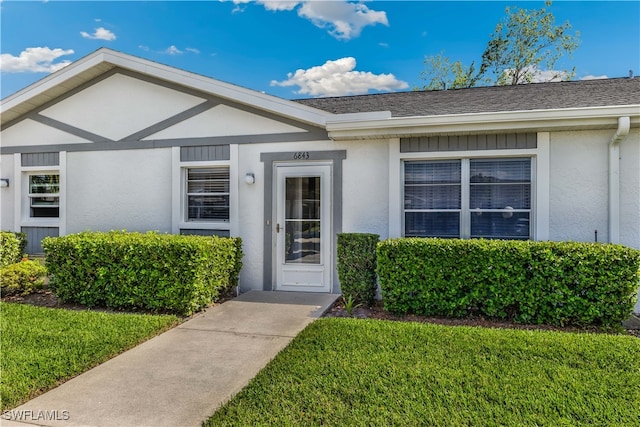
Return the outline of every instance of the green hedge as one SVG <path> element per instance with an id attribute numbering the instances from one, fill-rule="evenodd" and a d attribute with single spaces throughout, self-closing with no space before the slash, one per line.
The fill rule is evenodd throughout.
<path id="1" fill-rule="evenodd" d="M 197 236 L 187 236 L 151 233 L 111 232 L 87 232 L 60 237 L 46 237 L 42 243 L 46 258 L 46 265 L 50 275 L 50 289 L 63 301 L 76 302 L 90 307 L 103 306 L 119 309 L 140 309 L 189 315 L 205 307 L 217 298 L 220 293 L 236 286 L 242 262 L 241 239 Z"/>
<path id="2" fill-rule="evenodd" d="M 379 235 L 367 233 L 341 233 L 337 235 L 337 267 L 342 295 L 348 299 L 350 296 L 355 303 L 363 303 L 369 305 L 373 304 L 376 294 L 377 287 L 376 274 L 376 246 L 379 240 Z"/>
<path id="3" fill-rule="evenodd" d="M 18 294 L 27 295 L 34 292 L 35 290 L 43 288 L 47 273 L 46 268 L 37 261 L 26 260 L 12 264 L 8 266 L 0 268 L 0 291 L 3 296 Z"/>
<path id="4" fill-rule="evenodd" d="M 16 263 L 20 262 L 24 253 L 24 249 L 26 246 L 26 239 L 24 233 L 17 233 L 9 231 L 0 231 L 0 268 Z"/>
<path id="5" fill-rule="evenodd" d="M 406 238 L 388 240 L 378 244 L 378 272 L 385 309 L 395 313 L 413 313 L 423 315 L 460 317 L 474 315 L 513 320 L 518 322 L 538 324 L 616 327 L 632 313 L 640 280 L 640 251 L 619 245 L 587 243 L 486 240 L 462 240 Z"/>

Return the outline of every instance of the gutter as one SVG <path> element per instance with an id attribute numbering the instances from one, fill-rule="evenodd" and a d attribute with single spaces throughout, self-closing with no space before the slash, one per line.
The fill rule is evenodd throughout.
<path id="1" fill-rule="evenodd" d="M 449 134 L 492 133 L 508 131 L 543 131 L 577 129 L 601 129 L 614 128 L 615 120 L 623 116 L 630 116 L 633 126 L 640 125 L 639 104 L 601 107 L 585 107 L 561 109 L 493 112 L 483 113 L 469 113 L 429 116 L 377 118 L 372 120 L 360 117 L 344 119 L 342 114 L 327 118 L 326 127 L 331 139 L 338 141 L 380 139 Z"/>
<path id="2" fill-rule="evenodd" d="M 609 161 L 608 178 L 608 231 L 610 243 L 619 243 L 620 239 L 620 143 L 625 139 L 629 132 L 630 128 L 630 117 L 627 116 L 618 118 L 618 127 L 615 133 L 610 140 L 608 146 Z"/>

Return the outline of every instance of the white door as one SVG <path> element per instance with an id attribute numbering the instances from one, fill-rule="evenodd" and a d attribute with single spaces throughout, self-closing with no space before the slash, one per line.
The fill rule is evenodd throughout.
<path id="1" fill-rule="evenodd" d="M 302 165 L 276 165 L 275 236 L 276 290 L 289 291 L 330 292 L 332 271 L 331 261 L 331 166 L 327 164 Z"/>

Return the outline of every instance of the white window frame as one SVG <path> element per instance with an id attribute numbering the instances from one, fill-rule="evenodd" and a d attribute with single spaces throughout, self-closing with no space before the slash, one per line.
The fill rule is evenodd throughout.
<path id="1" fill-rule="evenodd" d="M 180 147 L 172 147 L 172 234 L 179 234 L 181 229 L 212 230 L 229 231 L 230 236 L 238 235 L 238 195 L 239 185 L 237 164 L 238 164 L 238 146 L 233 144 L 230 147 L 230 160 L 210 161 L 180 161 Z M 229 167 L 229 221 L 187 220 L 187 170 L 197 168 L 211 168 L 214 167 Z"/>
<path id="2" fill-rule="evenodd" d="M 57 227 L 61 236 L 66 234 L 66 153 L 64 150 L 59 153 L 59 165 L 43 166 L 22 166 L 21 157 L 21 153 L 14 154 L 15 185 L 14 192 L 14 229 L 19 231 L 23 227 Z M 49 218 L 43 217 L 30 217 L 29 175 L 37 175 L 39 174 L 59 174 L 59 213 L 58 217 Z"/>
<path id="3" fill-rule="evenodd" d="M 183 184 L 182 188 L 183 194 L 183 222 L 193 224 L 197 229 L 197 224 L 204 223 L 226 223 L 230 222 L 230 169 L 228 165 L 211 165 L 207 166 L 182 166 Z M 229 196 L 229 212 L 226 220 L 193 219 L 189 217 L 189 196 Z M 201 170 L 204 169 L 225 169 L 229 175 L 229 192 L 191 193 L 188 191 L 189 185 L 189 171 L 197 170 Z"/>
<path id="4" fill-rule="evenodd" d="M 61 184 L 59 171 L 46 171 L 42 172 L 26 172 L 27 184 L 27 206 L 25 210 L 27 215 L 31 219 L 37 219 L 52 218 L 59 219 L 60 215 L 60 190 Z M 55 193 L 31 193 L 32 187 L 31 178 L 35 176 L 58 176 L 58 191 Z M 57 198 L 57 204 L 53 205 L 43 205 L 41 209 L 57 208 L 59 214 L 55 216 L 36 216 L 32 214 L 34 199 L 39 199 L 42 198 Z"/>
<path id="5" fill-rule="evenodd" d="M 530 237 L 534 240 L 549 240 L 549 191 L 550 187 L 549 176 L 550 163 L 549 159 L 550 147 L 550 137 L 548 132 L 537 132 L 538 147 L 534 149 L 475 150 L 463 151 L 419 152 L 400 152 L 400 138 L 390 138 L 389 143 L 389 238 L 404 237 L 404 194 L 403 185 L 405 160 L 446 160 L 466 158 L 519 158 L 532 157 L 531 198 L 531 212 L 530 225 L 532 232 Z"/>
<path id="6" fill-rule="evenodd" d="M 404 221 L 406 212 L 459 212 L 459 235 L 452 238 L 471 239 L 471 220 L 472 212 L 470 204 L 471 187 L 475 183 L 471 183 L 470 170 L 471 162 L 475 160 L 482 160 L 497 161 L 513 159 L 530 159 L 530 180 L 528 183 L 530 186 L 530 209 L 482 209 L 481 212 L 486 213 L 529 213 L 529 230 L 527 239 L 532 239 L 534 235 L 533 218 L 535 212 L 534 205 L 534 181 L 535 159 L 533 156 L 489 156 L 477 157 L 460 156 L 456 158 L 440 159 L 404 159 L 402 162 L 402 183 L 401 190 L 403 203 L 402 210 L 402 235 L 405 236 L 406 229 Z M 404 205 L 404 192 L 405 188 L 404 179 L 406 162 L 419 162 L 424 162 L 451 161 L 459 162 L 461 167 L 460 187 L 461 197 L 460 209 L 406 209 Z M 498 237 L 487 237 L 490 238 L 500 238 Z"/>

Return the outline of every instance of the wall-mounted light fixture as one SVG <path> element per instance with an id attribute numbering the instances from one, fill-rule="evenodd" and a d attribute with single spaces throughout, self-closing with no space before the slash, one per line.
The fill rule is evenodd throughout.
<path id="1" fill-rule="evenodd" d="M 5 187 L 9 187 L 9 179 L 7 178 L 0 178 L 0 187 L 5 188 Z"/>
<path id="2" fill-rule="evenodd" d="M 246 173 L 245 178 L 245 183 L 250 184 L 254 184 L 255 182 L 255 177 L 254 173 Z"/>

